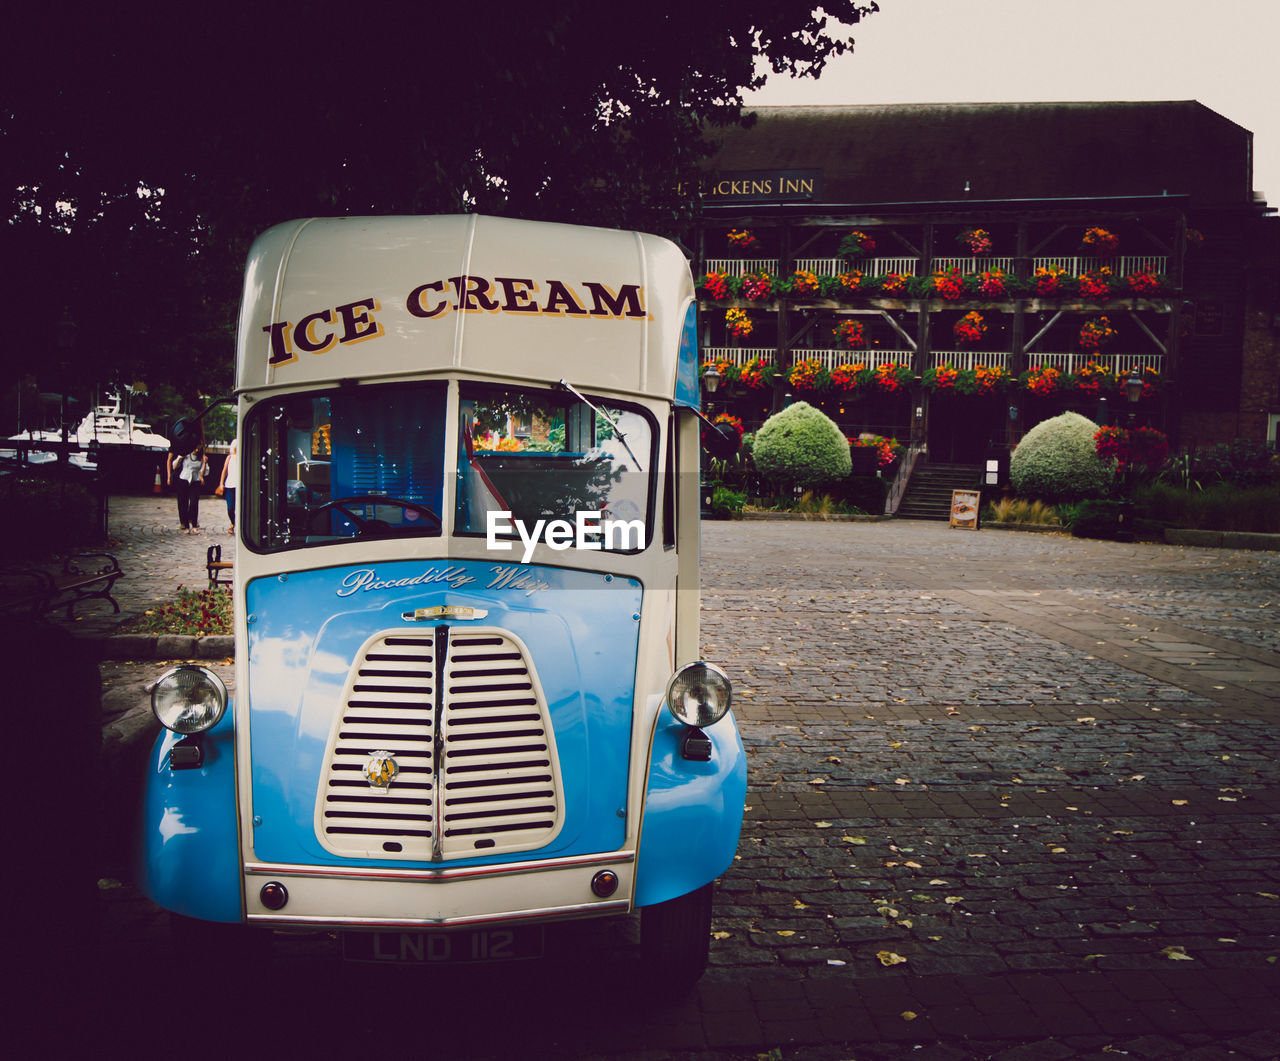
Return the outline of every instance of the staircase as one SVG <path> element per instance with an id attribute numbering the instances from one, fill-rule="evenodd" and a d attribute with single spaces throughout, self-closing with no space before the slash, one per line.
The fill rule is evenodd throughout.
<path id="1" fill-rule="evenodd" d="M 958 489 L 976 489 L 982 474 L 982 466 L 977 464 L 946 464 L 923 462 L 916 466 L 897 512 L 898 518 L 949 521 L 952 491 Z"/>

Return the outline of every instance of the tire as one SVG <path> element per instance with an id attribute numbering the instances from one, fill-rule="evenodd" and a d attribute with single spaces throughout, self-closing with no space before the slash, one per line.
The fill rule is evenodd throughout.
<path id="1" fill-rule="evenodd" d="M 232 923 L 210 922 L 170 912 L 171 939 L 177 963 L 181 966 L 201 967 L 218 966 L 229 968 L 259 964 L 270 958 L 271 932 L 263 927 Z"/>
<path id="2" fill-rule="evenodd" d="M 708 963 L 714 885 L 708 884 L 701 888 L 668 901 L 641 908 L 641 958 L 643 970 L 655 986 L 682 990 L 693 986 L 702 975 Z"/>

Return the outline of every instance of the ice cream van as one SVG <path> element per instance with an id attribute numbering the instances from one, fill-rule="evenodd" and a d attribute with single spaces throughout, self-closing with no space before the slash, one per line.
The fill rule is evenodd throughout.
<path id="1" fill-rule="evenodd" d="M 156 682 L 151 702 L 163 727 L 148 766 L 139 872 L 145 893 L 172 913 L 179 940 L 262 936 L 254 927 L 317 926 L 341 935 L 346 959 L 373 962 L 446 962 L 533 956 L 542 948 L 546 924 L 639 913 L 641 958 L 662 976 L 691 983 L 708 960 L 713 881 L 731 864 L 740 834 L 747 773 L 725 672 L 699 655 L 699 452 L 707 437 L 723 444 L 699 412 L 694 286 L 677 245 L 645 234 L 475 216 L 303 219 L 268 230 L 248 255 L 237 341 L 236 392 L 241 470 L 234 556 L 235 698 L 211 670 L 180 665 Z"/>

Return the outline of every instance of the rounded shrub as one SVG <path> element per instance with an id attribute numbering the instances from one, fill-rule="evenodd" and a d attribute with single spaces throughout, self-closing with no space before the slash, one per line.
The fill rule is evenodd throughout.
<path id="1" fill-rule="evenodd" d="M 814 486 L 841 480 L 849 475 L 852 468 L 849 443 L 834 421 L 808 403 L 798 402 L 769 418 L 756 434 L 752 452 L 757 471 L 769 480 L 785 485 Z"/>
<path id="2" fill-rule="evenodd" d="M 1010 465 L 1011 482 L 1019 496 L 1052 502 L 1066 502 L 1100 497 L 1106 494 L 1113 481 L 1112 467 L 1097 456 L 1093 437 L 1098 429 L 1096 424 L 1079 414 L 1068 412 L 1037 424 L 1019 442 L 1012 455 Z"/>

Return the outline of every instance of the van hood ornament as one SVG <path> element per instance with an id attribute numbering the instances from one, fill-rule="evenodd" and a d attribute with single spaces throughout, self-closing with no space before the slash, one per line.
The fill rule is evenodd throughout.
<path id="1" fill-rule="evenodd" d="M 404 612 L 401 616 L 402 620 L 407 622 L 424 621 L 435 619 L 450 619 L 460 621 L 472 620 L 485 618 L 489 612 L 485 609 L 459 605 L 441 605 L 432 607 L 422 608 Z"/>
<path id="2" fill-rule="evenodd" d="M 381 791 L 386 792 L 399 773 L 399 767 L 391 752 L 384 750 L 372 752 L 363 765 L 362 773 L 371 788 Z"/>

